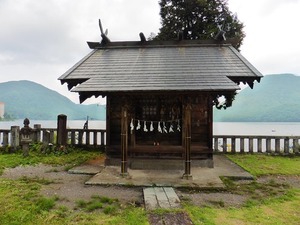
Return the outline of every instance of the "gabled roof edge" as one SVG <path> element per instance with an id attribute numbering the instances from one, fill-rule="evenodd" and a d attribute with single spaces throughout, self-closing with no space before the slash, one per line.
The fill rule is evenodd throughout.
<path id="1" fill-rule="evenodd" d="M 229 47 L 240 60 L 259 78 L 263 77 L 263 76 L 249 61 L 240 53 L 232 46 L 229 46 Z"/>
<path id="2" fill-rule="evenodd" d="M 83 58 L 79 61 L 73 66 L 58 78 L 59 81 L 60 79 L 62 83 L 66 82 L 64 81 L 70 73 L 71 73 L 80 65 L 84 62 L 96 52 L 98 50 L 94 50 L 89 53 Z"/>

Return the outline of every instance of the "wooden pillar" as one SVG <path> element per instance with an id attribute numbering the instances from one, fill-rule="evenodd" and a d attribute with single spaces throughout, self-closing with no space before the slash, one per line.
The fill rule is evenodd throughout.
<path id="1" fill-rule="evenodd" d="M 62 114 L 59 114 L 57 118 L 57 144 L 60 148 L 60 146 L 64 146 L 64 148 L 67 144 L 67 116 Z"/>
<path id="2" fill-rule="evenodd" d="M 183 175 L 183 178 L 187 179 L 191 179 L 192 178 L 191 171 L 191 120 L 192 108 L 190 103 L 188 103 L 185 108 L 184 126 L 185 132 L 185 171 Z"/>
<path id="3" fill-rule="evenodd" d="M 121 112 L 121 175 L 124 176 L 128 175 L 127 161 L 128 155 L 128 114 L 127 107 L 126 105 L 122 107 Z"/>

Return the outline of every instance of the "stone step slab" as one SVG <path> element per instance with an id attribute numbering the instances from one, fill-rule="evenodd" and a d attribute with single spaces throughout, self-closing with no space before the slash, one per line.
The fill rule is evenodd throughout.
<path id="1" fill-rule="evenodd" d="M 148 188 L 144 188 L 143 191 L 144 196 L 145 208 L 148 210 L 153 210 L 159 208 L 169 209 L 170 208 L 179 208 L 180 206 L 180 200 L 179 198 L 172 187 L 150 187 Z"/>

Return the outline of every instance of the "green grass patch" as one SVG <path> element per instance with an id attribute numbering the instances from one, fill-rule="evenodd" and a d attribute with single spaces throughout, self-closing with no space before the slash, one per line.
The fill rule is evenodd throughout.
<path id="1" fill-rule="evenodd" d="M 59 166 L 60 165 L 66 165 L 66 170 L 82 163 L 90 159 L 95 158 L 102 155 L 97 151 L 93 151 L 89 150 L 89 151 L 81 149 L 72 149 L 65 153 L 60 153 L 54 152 L 46 154 L 38 151 L 33 151 L 35 150 L 30 151 L 30 155 L 28 157 L 24 157 L 21 151 L 12 154 L 4 153 L 0 153 L 0 176 L 5 168 L 13 168 L 19 166 L 32 165 L 36 165 L 40 163 Z"/>
<path id="2" fill-rule="evenodd" d="M 32 182 L 21 180 L 13 181 L 5 179 L 0 179 L 0 205 L 2 209 L 0 212 L 0 224 L 31 224 L 32 221 L 43 221 L 43 215 L 53 209 L 55 205 L 57 198 L 47 198 L 43 197 L 38 194 L 41 186 L 38 182 Z"/>
<path id="3" fill-rule="evenodd" d="M 46 198 L 39 195 L 40 188 L 44 184 L 43 180 L 28 179 L 12 180 L 0 178 L 0 225 L 17 225 L 22 224 L 26 225 L 37 224 L 46 225 L 93 224 L 110 224 L 114 225 L 133 224 L 149 224 L 148 222 L 147 215 L 143 208 L 138 208 L 120 204 L 117 200 L 99 196 L 93 196 L 90 202 L 81 201 L 81 206 L 85 208 L 82 210 L 72 210 L 62 206 L 58 207 L 57 204 L 60 198 Z"/>
<path id="4" fill-rule="evenodd" d="M 146 211 L 143 208 L 129 207 L 121 211 L 122 212 L 118 214 L 111 217 L 110 221 L 107 221 L 107 223 L 102 223 L 104 224 L 119 225 L 149 225 L 148 219 Z"/>
<path id="5" fill-rule="evenodd" d="M 222 224 L 226 225 L 237 224 L 288 224 L 295 225 L 300 224 L 299 210 L 300 200 L 300 189 L 296 190 L 290 190 L 287 194 L 282 196 L 278 198 L 271 198 L 262 202 L 256 201 L 249 202 L 243 207 L 239 208 L 203 207 L 199 207 L 189 204 L 185 204 L 184 208 L 190 216 L 194 224 L 202 224 L 215 225 Z"/>
<path id="6" fill-rule="evenodd" d="M 88 212 L 91 212 L 95 210 L 99 210 L 102 209 L 102 211 L 106 214 L 112 214 L 110 215 L 116 214 L 116 212 L 120 209 L 120 205 L 117 199 L 113 199 L 103 196 L 92 196 L 90 201 L 80 200 L 79 199 L 76 203 L 76 209 L 84 210 Z"/>
<path id="7" fill-rule="evenodd" d="M 252 203 L 263 202 L 266 200 L 271 199 L 279 198 L 283 196 L 289 196 L 290 188 L 291 187 L 287 184 L 281 183 L 276 183 L 273 179 L 268 182 L 264 183 L 260 183 L 255 180 L 250 182 L 242 183 L 235 182 L 235 181 L 229 178 L 223 177 L 221 178 L 226 187 L 228 192 L 244 196 L 247 196 L 249 200 L 247 201 L 246 205 L 251 205 Z"/>
<path id="8" fill-rule="evenodd" d="M 295 157 L 283 156 L 271 156 L 259 154 L 235 154 L 233 155 L 225 155 L 230 159 L 250 173 L 255 176 L 270 175 L 300 175 L 300 157 L 294 156 Z"/>

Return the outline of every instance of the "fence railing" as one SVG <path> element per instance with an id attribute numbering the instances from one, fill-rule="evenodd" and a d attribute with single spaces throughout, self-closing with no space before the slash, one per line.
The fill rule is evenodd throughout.
<path id="1" fill-rule="evenodd" d="M 225 135 L 215 135 L 213 138 L 213 148 L 215 152 L 228 153 L 228 152 L 235 153 L 264 153 L 287 154 L 292 154 L 299 153 L 300 149 L 300 136 L 259 136 Z M 67 129 L 68 135 L 67 134 L 68 139 L 67 144 L 75 146 L 106 146 L 106 129 Z M 51 143 L 56 144 L 56 136 L 57 130 L 53 128 L 41 128 L 39 125 L 34 127 L 32 137 L 33 142 L 42 142 L 45 144 Z M 6 147 L 10 145 L 17 146 L 16 141 L 12 141 L 15 137 L 20 138 L 20 135 L 16 135 L 19 128 L 13 127 L 10 129 L 0 129 L 0 146 Z"/>
<path id="2" fill-rule="evenodd" d="M 4 146 L 4 147 L 10 144 L 10 141 L 9 141 L 11 138 L 11 130 L 5 129 L 1 129 L 0 132 L 0 145 Z"/>
<path id="3" fill-rule="evenodd" d="M 213 139 L 213 148 L 215 152 L 221 152 L 225 153 L 229 152 L 236 153 L 269 153 L 286 154 L 290 154 L 299 153 L 300 147 L 299 143 L 300 141 L 300 136 L 244 136 L 234 135 L 236 136 L 230 135 L 215 135 Z"/>
<path id="4" fill-rule="evenodd" d="M 67 144 L 75 146 L 103 146 L 107 143 L 105 142 L 106 138 L 106 129 L 67 129 L 68 134 L 67 137 L 68 139 Z M 41 142 L 45 144 L 56 144 L 57 129 L 51 128 L 45 128 L 35 127 L 31 136 L 33 142 Z M 13 145 L 12 143 L 18 143 L 13 146 L 20 144 L 20 135 L 17 136 L 19 140 L 13 140 L 13 129 L 0 129 L 0 146 L 4 147 Z"/>

